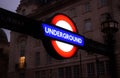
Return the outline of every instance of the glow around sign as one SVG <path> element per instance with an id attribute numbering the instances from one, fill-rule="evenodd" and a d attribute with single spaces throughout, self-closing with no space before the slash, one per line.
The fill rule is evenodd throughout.
<path id="1" fill-rule="evenodd" d="M 84 37 L 69 31 L 63 29 L 55 26 L 53 26 L 49 24 L 42 23 L 42 27 L 44 30 L 44 36 L 46 36 L 54 39 L 68 43 L 74 45 L 83 47 L 84 45 Z"/>

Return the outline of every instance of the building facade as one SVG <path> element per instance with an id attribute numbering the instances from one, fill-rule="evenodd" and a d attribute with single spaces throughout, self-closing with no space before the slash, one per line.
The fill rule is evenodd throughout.
<path id="1" fill-rule="evenodd" d="M 33 37 L 27 35 L 14 32 L 11 32 L 11 51 L 9 55 L 9 70 L 8 74 L 9 78 L 111 78 L 109 64 L 109 58 L 105 56 L 97 54 L 93 52 L 79 49 L 74 57 L 70 58 L 71 59 L 58 60 L 48 55 L 43 45 L 41 40 L 33 38 Z M 75 23 L 79 34 L 83 35 L 88 38 L 99 42 L 104 43 L 104 35 L 101 31 L 100 26 L 101 28 L 101 21 L 102 23 L 105 19 L 106 15 L 108 12 L 114 19 L 120 23 L 120 1 L 118 0 L 63 0 L 65 1 L 57 0 L 21 0 L 20 4 L 17 9 L 16 11 L 20 14 L 31 18 L 37 20 L 41 20 L 49 23 L 52 16 L 56 14 L 57 13 L 61 13 L 65 14 L 71 18 Z M 120 77 L 119 72 L 120 74 L 120 32 L 119 30 L 116 34 L 116 46 L 115 51 L 116 59 L 116 63 L 118 78 Z"/>

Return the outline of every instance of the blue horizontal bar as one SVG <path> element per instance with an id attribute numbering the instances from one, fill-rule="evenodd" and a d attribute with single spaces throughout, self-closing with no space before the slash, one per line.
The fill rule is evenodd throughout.
<path id="1" fill-rule="evenodd" d="M 44 36 L 49 37 L 53 39 L 61 41 L 67 43 L 74 45 L 83 47 L 84 45 L 84 37 L 78 34 L 67 30 L 56 26 L 50 24 L 42 23 L 42 27 L 44 31 Z"/>

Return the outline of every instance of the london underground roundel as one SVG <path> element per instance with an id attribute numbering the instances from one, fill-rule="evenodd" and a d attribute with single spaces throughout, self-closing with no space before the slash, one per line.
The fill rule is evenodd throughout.
<path id="1" fill-rule="evenodd" d="M 69 58 L 73 56 L 76 52 L 78 48 L 75 46 L 67 43 L 61 42 L 53 39 L 52 38 L 51 43 L 55 51 L 60 57 L 65 58 Z M 58 14 L 56 15 L 52 18 L 51 23 L 52 24 L 56 26 L 59 26 L 60 27 L 71 31 L 77 33 L 77 30 L 75 25 L 71 19 L 65 15 L 63 14 Z"/>

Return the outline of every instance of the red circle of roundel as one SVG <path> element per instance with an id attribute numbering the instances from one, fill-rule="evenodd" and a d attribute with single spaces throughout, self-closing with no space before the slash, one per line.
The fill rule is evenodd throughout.
<path id="1" fill-rule="evenodd" d="M 65 58 L 69 58 L 73 56 L 74 55 L 78 48 L 76 46 L 72 46 L 74 47 L 68 52 L 65 52 L 59 48 L 56 42 L 56 40 L 51 40 L 52 45 L 55 50 L 61 57 Z M 63 14 L 57 14 L 56 17 L 55 15 L 51 21 L 51 24 L 57 25 L 55 24 L 61 20 L 65 21 L 66 22 L 71 26 L 72 30 L 72 32 L 78 33 L 77 32 L 77 30 L 73 22 L 70 18 Z"/>

